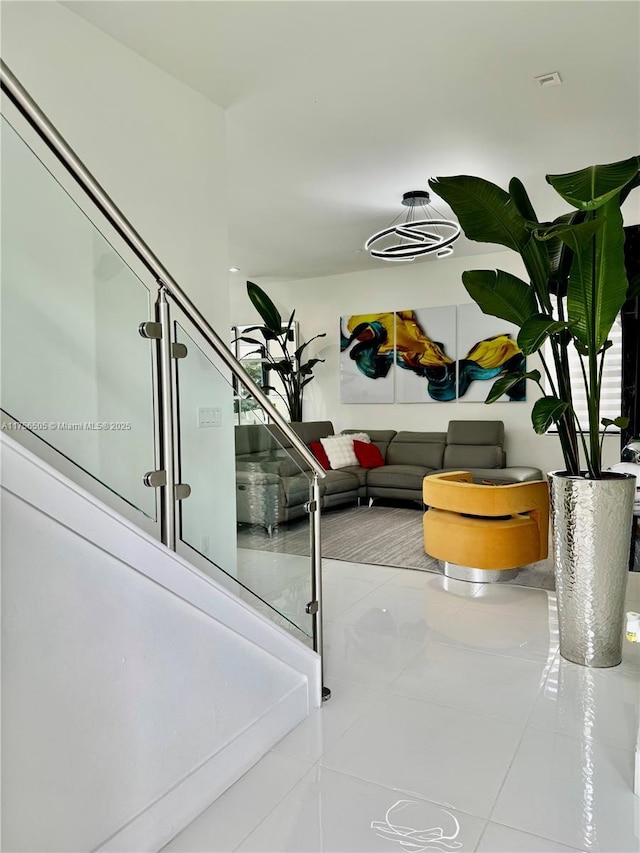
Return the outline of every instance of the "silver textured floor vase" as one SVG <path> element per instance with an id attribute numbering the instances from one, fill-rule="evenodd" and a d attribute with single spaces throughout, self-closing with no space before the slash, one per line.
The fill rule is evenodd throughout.
<path id="1" fill-rule="evenodd" d="M 552 472 L 548 475 L 550 485 L 551 515 L 561 654 L 567 660 L 589 667 L 612 667 L 621 662 L 625 597 L 628 575 L 628 565 L 635 482 L 635 478 L 628 475 L 606 473 L 606 479 L 591 480 L 584 477 L 568 476 L 562 472 Z"/>

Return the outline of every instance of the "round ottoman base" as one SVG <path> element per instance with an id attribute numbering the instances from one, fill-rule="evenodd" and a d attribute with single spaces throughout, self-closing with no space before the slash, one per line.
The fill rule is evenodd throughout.
<path id="1" fill-rule="evenodd" d="M 492 583 L 511 580 L 517 576 L 520 567 L 505 570 L 483 569 L 466 566 L 444 561 L 444 575 L 449 578 L 470 582 L 479 583 Z"/>

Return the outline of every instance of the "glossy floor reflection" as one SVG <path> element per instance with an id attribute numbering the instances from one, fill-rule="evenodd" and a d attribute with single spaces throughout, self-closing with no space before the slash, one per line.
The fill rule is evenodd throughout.
<path id="1" fill-rule="evenodd" d="M 369 851 L 477 851 L 481 853 L 558 853 L 573 850 L 619 853 L 640 851 L 640 797 L 633 795 L 633 768 L 640 702 L 640 645 L 625 643 L 623 665 L 609 670 L 588 670 L 561 659 L 557 651 L 557 623 L 554 593 L 515 586 L 465 584 L 427 573 L 328 560 L 324 570 L 326 677 L 333 698 L 279 743 L 258 764 L 164 849 L 168 851 L 253 851 Z M 271 591 L 295 602 L 297 569 L 289 563 L 280 578 L 271 564 L 266 578 Z M 631 574 L 627 609 L 640 609 L 640 574 Z"/>

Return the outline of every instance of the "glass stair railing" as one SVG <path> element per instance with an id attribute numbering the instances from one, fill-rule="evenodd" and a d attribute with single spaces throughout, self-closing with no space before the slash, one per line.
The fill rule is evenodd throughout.
<path id="1" fill-rule="evenodd" d="M 322 599 L 320 533 L 320 482 L 325 472 L 281 415 L 10 72 L 2 62 L 2 233 L 0 429 L 155 537 L 322 655 Z M 296 536 L 309 543 L 296 554 L 278 552 L 277 526 L 282 498 L 274 471 L 284 471 L 302 498 Z M 257 466 L 236 451 L 234 431 L 238 404 L 258 414 L 254 438 L 265 450 L 266 465 Z M 253 535 L 238 548 L 236 533 L 254 524 Z"/>

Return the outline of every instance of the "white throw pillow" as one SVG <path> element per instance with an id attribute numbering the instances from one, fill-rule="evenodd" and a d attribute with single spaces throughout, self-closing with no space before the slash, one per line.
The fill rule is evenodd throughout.
<path id="1" fill-rule="evenodd" d="M 353 441 L 353 436 L 349 435 L 335 436 L 320 439 L 322 445 L 329 459 L 332 469 L 337 469 L 352 466 L 356 466 L 359 464 L 355 453 Z"/>
<path id="2" fill-rule="evenodd" d="M 361 433 L 350 433 L 348 434 L 351 439 L 355 441 L 355 440 L 367 443 L 372 443 L 369 435 L 363 432 Z"/>

